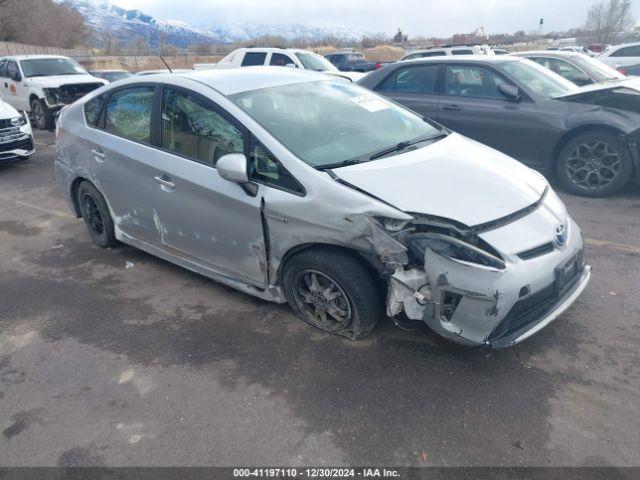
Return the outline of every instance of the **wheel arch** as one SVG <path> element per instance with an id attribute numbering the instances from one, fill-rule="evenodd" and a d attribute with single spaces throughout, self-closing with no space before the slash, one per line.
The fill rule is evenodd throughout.
<path id="1" fill-rule="evenodd" d="M 359 250 L 335 244 L 317 242 L 313 243 L 308 243 L 297 245 L 288 250 L 283 256 L 277 268 L 275 282 L 276 285 L 282 285 L 283 273 L 288 262 L 299 253 L 313 249 L 324 251 L 338 251 L 349 254 L 363 265 L 371 274 L 373 279 L 377 282 L 381 279 L 381 275 L 382 265 L 377 265 L 374 257 L 367 254 Z"/>
<path id="2" fill-rule="evenodd" d="M 626 136 L 625 132 L 618 128 L 610 125 L 600 124 L 586 124 L 572 129 L 563 135 L 554 147 L 552 165 L 553 166 L 552 171 L 553 176 L 555 177 L 560 154 L 562 150 L 567 144 L 571 140 L 577 136 L 586 132 L 598 130 L 607 132 L 619 136 Z"/>

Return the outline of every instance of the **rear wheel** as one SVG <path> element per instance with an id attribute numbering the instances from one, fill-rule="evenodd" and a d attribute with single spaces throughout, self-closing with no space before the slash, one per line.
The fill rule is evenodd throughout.
<path id="1" fill-rule="evenodd" d="M 37 99 L 33 99 L 31 103 L 31 111 L 33 118 L 35 124 L 38 129 L 45 130 L 49 130 L 53 128 L 54 124 L 53 113 L 46 105 L 43 100 Z"/>
<path id="2" fill-rule="evenodd" d="M 118 243 L 115 237 L 114 226 L 108 207 L 104 198 L 92 184 L 84 180 L 78 187 L 77 198 L 81 213 L 88 230 L 94 242 L 99 246 L 103 248 L 115 247 Z"/>
<path id="3" fill-rule="evenodd" d="M 353 340 L 365 338 L 373 329 L 382 315 L 381 297 L 372 274 L 354 255 L 336 248 L 306 250 L 294 256 L 287 262 L 283 274 L 283 283 L 286 297 L 289 303 L 299 317 L 306 322 L 329 333 L 341 335 Z"/>
<path id="4" fill-rule="evenodd" d="M 566 191 L 573 194 L 592 197 L 601 197 L 610 195 L 622 189 L 629 180 L 632 172 L 632 162 L 628 147 L 613 134 L 606 131 L 594 130 L 577 135 L 566 144 L 560 153 L 557 164 L 557 175 L 558 179 Z"/>

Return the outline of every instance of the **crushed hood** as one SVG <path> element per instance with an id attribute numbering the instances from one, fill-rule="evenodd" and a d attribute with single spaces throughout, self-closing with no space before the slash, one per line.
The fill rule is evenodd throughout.
<path id="1" fill-rule="evenodd" d="M 540 174 L 507 156 L 475 141 L 454 133 L 439 141 L 416 150 L 370 162 L 335 169 L 334 173 L 341 179 L 403 211 L 431 215 L 451 219 L 469 226 L 474 226 L 501 218 L 531 205 L 539 200 L 548 184 Z"/>
<path id="2" fill-rule="evenodd" d="M 99 83 L 104 85 L 108 83 L 104 80 L 87 74 L 83 75 L 64 75 L 40 77 L 31 77 L 27 79 L 28 82 L 46 88 L 55 88 L 64 85 L 76 84 Z"/>

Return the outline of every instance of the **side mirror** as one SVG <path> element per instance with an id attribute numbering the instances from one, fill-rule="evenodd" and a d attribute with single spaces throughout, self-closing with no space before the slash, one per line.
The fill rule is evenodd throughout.
<path id="1" fill-rule="evenodd" d="M 216 168 L 220 177 L 230 182 L 239 184 L 248 195 L 255 197 L 258 192 L 258 188 L 256 184 L 250 182 L 248 177 L 247 162 L 245 155 L 241 154 L 228 154 L 220 157 L 216 164 Z"/>
<path id="2" fill-rule="evenodd" d="M 589 84 L 593 83 L 592 79 L 588 76 L 585 74 L 581 74 L 571 79 L 576 85 L 581 86 L 589 85 Z"/>
<path id="3" fill-rule="evenodd" d="M 21 74 L 18 72 L 12 72 L 9 77 L 10 77 L 11 80 L 15 82 L 20 82 L 22 79 Z"/>
<path id="4" fill-rule="evenodd" d="M 502 95 L 503 95 L 508 99 L 514 101 L 520 101 L 521 97 L 520 89 L 518 87 L 511 84 L 502 83 L 498 85 L 498 89 Z"/>
<path id="5" fill-rule="evenodd" d="M 216 164 L 216 168 L 220 176 L 226 180 L 231 182 L 240 184 L 248 182 L 247 160 L 244 154 L 228 154 L 220 157 Z"/>

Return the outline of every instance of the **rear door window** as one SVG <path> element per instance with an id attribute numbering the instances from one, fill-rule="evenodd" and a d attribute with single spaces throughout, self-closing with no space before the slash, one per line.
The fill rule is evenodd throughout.
<path id="1" fill-rule="evenodd" d="M 105 123 L 105 129 L 110 132 L 128 139 L 143 143 L 150 143 L 151 117 L 151 113 L 154 97 L 155 87 L 151 86 L 141 86 L 118 90 L 111 95 L 106 106 Z"/>
<path id="2" fill-rule="evenodd" d="M 241 66 L 245 67 L 248 66 L 257 66 L 265 64 L 266 57 L 266 53 L 254 52 L 247 52 L 244 57 Z"/>
<path id="3" fill-rule="evenodd" d="M 414 93 L 431 94 L 435 93 L 437 76 L 439 64 L 433 64 L 431 65 L 423 65 L 400 68 L 384 81 L 379 88 L 380 91 L 388 92 L 407 93 Z"/>
<path id="4" fill-rule="evenodd" d="M 470 97 L 488 98 L 505 99 L 498 89 L 498 85 L 504 82 L 504 79 L 496 73 L 486 68 L 477 66 L 457 66 L 449 65 L 446 68 L 445 83 L 445 91 L 446 95 Z"/>
<path id="5" fill-rule="evenodd" d="M 640 45 L 636 45 L 638 46 L 633 46 L 621 48 L 613 52 L 610 56 L 613 57 L 640 57 Z"/>
<path id="6" fill-rule="evenodd" d="M 286 55 L 279 53 L 273 53 L 271 57 L 270 64 L 272 66 L 285 66 L 288 64 L 294 64 L 295 66 L 295 62 L 287 55 Z"/>

